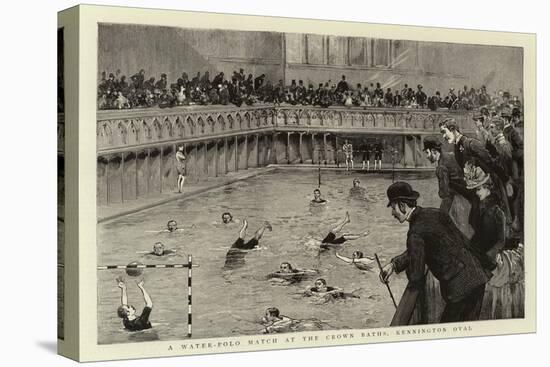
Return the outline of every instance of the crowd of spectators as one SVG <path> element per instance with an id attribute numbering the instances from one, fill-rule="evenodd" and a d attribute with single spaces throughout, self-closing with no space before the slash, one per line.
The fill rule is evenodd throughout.
<path id="1" fill-rule="evenodd" d="M 403 88 L 383 88 L 380 83 L 371 83 L 367 85 L 358 84 L 354 87 L 346 79 L 345 74 L 337 84 L 330 80 L 324 83 L 319 83 L 316 87 L 310 83 L 306 86 L 302 80 L 292 80 L 291 85 L 285 85 L 282 79 L 275 84 L 266 79 L 265 73 L 255 77 L 251 74 L 246 75 L 243 69 L 233 72 L 229 80 L 222 71 L 212 78 L 207 70 L 203 75 L 199 72 L 191 79 L 185 71 L 174 83 L 168 84 L 167 75 L 163 73 L 157 81 L 154 77 L 146 78 L 145 70 L 141 69 L 137 74 L 131 76 L 129 80 L 118 71 L 107 75 L 104 71 L 98 86 L 98 109 L 123 109 L 158 106 L 162 108 L 167 107 L 190 105 L 252 105 L 258 103 L 269 104 L 308 105 L 324 107 L 336 106 L 357 107 L 391 107 L 432 109 L 470 110 L 485 107 L 496 111 L 504 107 L 521 109 L 521 103 L 518 96 L 511 96 L 509 92 L 501 90 L 490 95 L 484 85 L 477 89 L 465 86 L 457 92 L 452 87 L 444 97 L 438 90 L 430 98 L 424 91 L 422 85 L 418 84 L 415 90 L 404 83 Z"/>

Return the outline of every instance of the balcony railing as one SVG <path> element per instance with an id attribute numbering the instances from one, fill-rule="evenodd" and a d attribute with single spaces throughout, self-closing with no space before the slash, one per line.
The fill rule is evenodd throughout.
<path id="1" fill-rule="evenodd" d="M 464 132 L 473 132 L 474 128 L 469 111 L 454 111 L 442 110 L 436 111 L 400 108 L 385 108 L 335 107 L 326 108 L 307 106 L 285 106 L 262 105 L 258 106 L 198 106 L 167 108 L 154 108 L 127 110 L 102 110 L 97 112 L 97 154 L 128 150 L 138 147 L 154 146 L 214 139 L 253 133 L 266 133 L 278 131 L 289 131 L 348 133 L 360 133 L 394 135 L 423 135 L 439 133 L 438 123 L 448 117 L 453 117 Z M 63 152 L 64 140 L 64 119 L 62 113 L 58 117 L 58 149 Z"/>

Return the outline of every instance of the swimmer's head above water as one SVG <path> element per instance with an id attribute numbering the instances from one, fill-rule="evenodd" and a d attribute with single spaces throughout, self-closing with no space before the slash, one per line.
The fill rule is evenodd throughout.
<path id="1" fill-rule="evenodd" d="M 360 185 L 360 180 L 356 178 L 353 180 L 353 187 L 359 187 Z"/>
<path id="2" fill-rule="evenodd" d="M 130 319 L 134 318 L 136 314 L 136 310 L 134 306 L 130 305 L 122 305 L 118 307 L 117 312 L 118 317 L 124 319 Z"/>
<path id="3" fill-rule="evenodd" d="M 169 220 L 167 223 L 167 229 L 169 232 L 173 232 L 177 230 L 177 222 L 174 220 Z"/>
<path id="4" fill-rule="evenodd" d="M 280 312 L 278 308 L 274 307 L 271 307 L 266 310 L 266 311 L 264 320 L 268 322 L 276 321 L 280 319 Z"/>
<path id="5" fill-rule="evenodd" d="M 233 217 L 230 212 L 224 212 L 222 215 L 222 222 L 225 224 L 227 224 L 233 221 Z"/>
<path id="6" fill-rule="evenodd" d="M 360 259 L 364 257 L 364 254 L 360 251 L 354 251 L 352 255 L 352 258 L 355 259 Z"/>
<path id="7" fill-rule="evenodd" d="M 319 189 L 315 189 L 313 192 L 314 197 L 313 201 L 320 202 L 324 200 L 321 197 L 321 191 Z"/>
<path id="8" fill-rule="evenodd" d="M 325 279 L 321 278 L 320 278 L 316 280 L 315 281 L 315 287 L 317 292 L 326 292 L 327 290 L 327 283 Z"/>
<path id="9" fill-rule="evenodd" d="M 165 251 L 165 247 L 163 243 L 159 242 L 158 242 L 153 245 L 153 251 L 152 253 L 157 256 L 161 256 L 164 255 Z"/>
<path id="10" fill-rule="evenodd" d="M 290 273 L 294 270 L 292 266 L 289 262 L 284 262 L 280 264 L 280 272 L 283 273 Z"/>

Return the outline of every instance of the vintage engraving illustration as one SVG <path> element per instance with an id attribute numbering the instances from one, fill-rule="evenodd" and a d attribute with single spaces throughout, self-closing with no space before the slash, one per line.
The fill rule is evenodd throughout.
<path id="1" fill-rule="evenodd" d="M 97 238 L 98 344 L 194 339 L 321 330 L 340 330 L 524 317 L 524 244 L 523 101 L 523 48 L 378 38 L 272 32 L 100 23 L 98 27 L 97 113 Z"/>
<path id="2" fill-rule="evenodd" d="M 57 155 L 57 231 L 58 235 L 57 252 L 57 332 L 58 339 L 64 340 L 64 319 L 65 275 L 65 227 L 64 223 L 65 215 L 65 171 L 64 138 L 64 73 L 64 28 L 57 29 L 57 58 L 58 62 L 57 81 L 57 99 L 58 129 L 57 134 L 58 138 Z"/>

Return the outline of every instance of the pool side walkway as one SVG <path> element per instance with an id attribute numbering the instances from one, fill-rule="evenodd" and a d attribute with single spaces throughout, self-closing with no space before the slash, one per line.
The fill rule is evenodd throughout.
<path id="1" fill-rule="evenodd" d="M 247 179 L 276 170 L 276 167 L 268 166 L 269 167 L 247 169 L 246 171 L 232 172 L 222 177 L 210 177 L 206 180 L 197 182 L 185 182 L 184 193 L 178 193 L 177 191 L 161 193 L 157 195 L 145 198 L 141 198 L 126 202 L 117 204 L 111 204 L 107 206 L 98 206 L 97 211 L 98 223 L 104 222 L 126 215 L 134 213 L 167 203 L 177 200 L 187 199 L 198 195 L 207 191 L 225 186 L 235 182 Z"/>
<path id="2" fill-rule="evenodd" d="M 260 168 L 252 168 L 245 171 L 231 172 L 222 177 L 211 177 L 204 181 L 192 182 L 186 182 L 183 193 L 171 192 L 160 193 L 157 195 L 145 198 L 141 198 L 118 204 L 113 204 L 106 206 L 99 206 L 97 209 L 98 223 L 105 222 L 123 216 L 134 213 L 177 200 L 188 199 L 210 190 L 216 189 L 235 182 L 248 179 L 253 177 L 280 169 L 305 169 L 310 170 L 319 168 L 319 165 L 313 164 L 278 164 Z M 425 172 L 434 171 L 434 168 L 417 167 L 413 168 L 400 167 L 396 166 L 394 169 L 385 167 L 381 170 L 362 170 L 360 166 L 352 171 L 355 173 L 368 174 L 399 172 Z M 345 166 L 327 165 L 321 165 L 321 170 L 340 171 L 345 171 Z"/>

